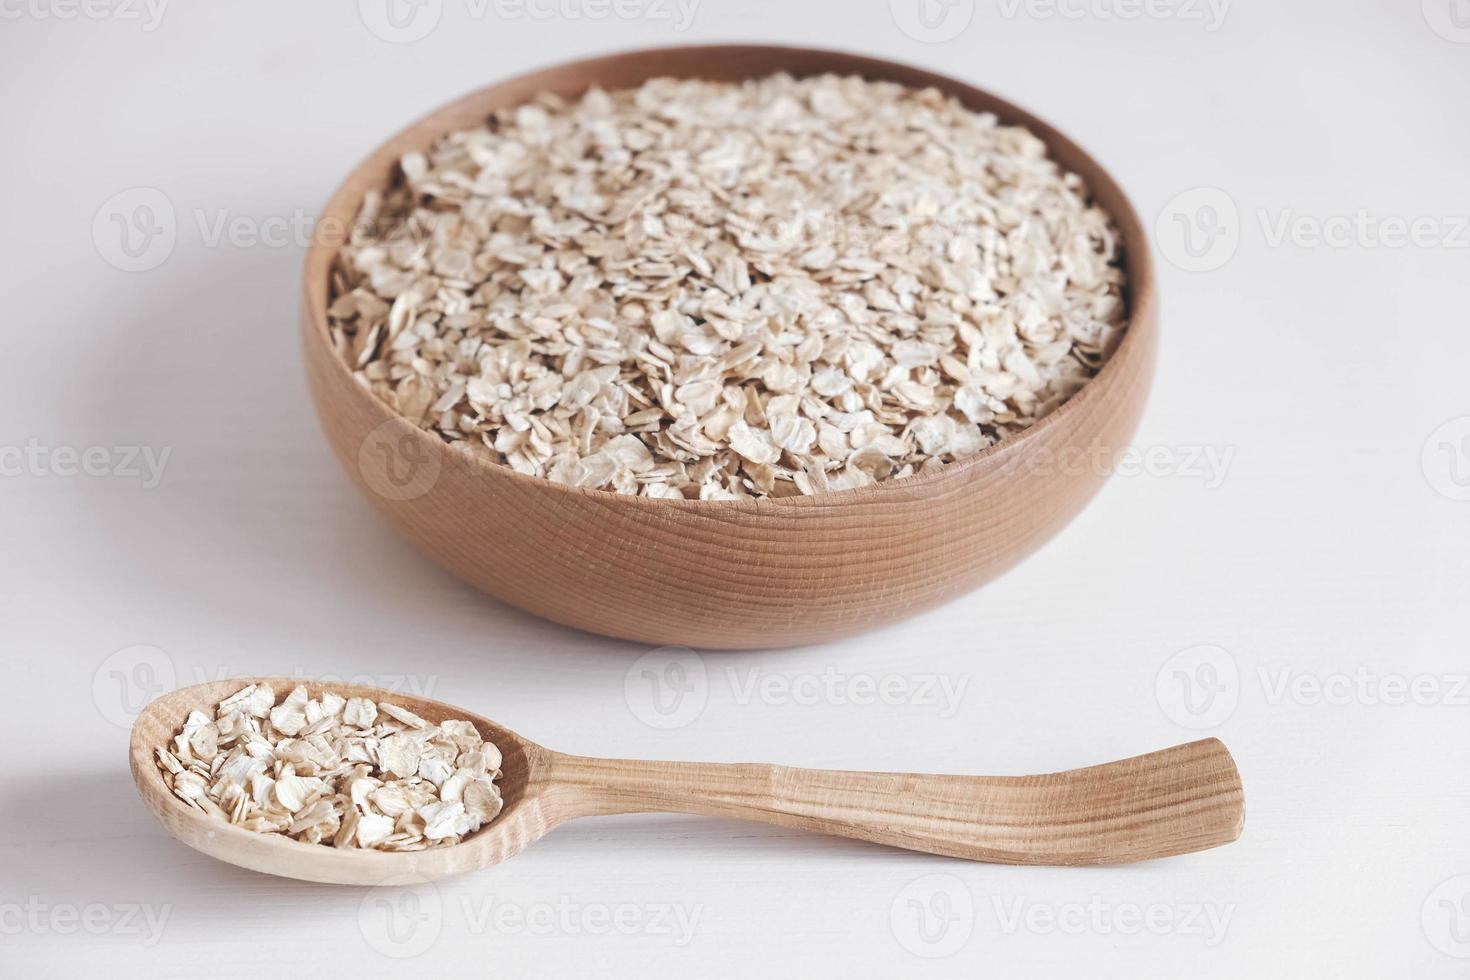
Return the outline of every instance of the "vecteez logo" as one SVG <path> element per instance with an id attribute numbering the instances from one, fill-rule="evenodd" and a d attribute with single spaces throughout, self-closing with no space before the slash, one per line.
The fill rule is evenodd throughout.
<path id="1" fill-rule="evenodd" d="M 1207 33 L 1213 33 L 1224 27 L 1233 0 L 997 0 L 1001 15 L 1007 19 L 1015 19 L 1021 16 L 1040 21 L 1062 20 L 1067 21 L 1085 20 L 1130 22 L 1139 20 L 1174 21 L 1201 25 Z"/>
<path id="2" fill-rule="evenodd" d="M 638 658 L 626 671 L 624 688 L 625 700 L 631 712 L 641 721 L 653 728 L 667 730 L 682 728 L 696 720 L 704 711 L 708 698 L 708 672 L 702 658 L 692 650 L 680 647 L 664 647 L 649 652 Z"/>
<path id="3" fill-rule="evenodd" d="M 1433 889 L 1421 907 L 1421 925 L 1428 941 L 1441 953 L 1457 959 L 1470 959 L 1470 874 L 1462 874 L 1448 879 Z"/>
<path id="4" fill-rule="evenodd" d="M 1445 498 L 1460 502 L 1470 501 L 1470 415 L 1448 421 L 1438 427 L 1425 442 L 1421 456 L 1421 464 L 1424 476 L 1430 487 Z"/>
<path id="5" fill-rule="evenodd" d="M 1159 250 L 1169 262 L 1186 271 L 1205 272 L 1217 270 L 1229 262 L 1239 247 L 1242 232 L 1238 206 L 1229 194 L 1216 187 L 1201 187 L 1182 192 L 1170 200 L 1159 213 L 1155 225 L 1155 237 Z"/>
<path id="6" fill-rule="evenodd" d="M 973 19 L 975 12 L 975 0 L 890 0 L 890 12 L 895 23 L 906 36 L 921 43 L 943 43 L 954 39 L 964 32 Z"/>
<path id="7" fill-rule="evenodd" d="M 1233 903 L 1121 900 L 1095 893 L 1075 900 L 1037 899 L 1024 895 L 990 894 L 983 903 L 977 903 L 967 882 L 952 874 L 930 874 L 911 881 L 894 896 L 889 909 L 891 933 L 903 948 L 919 958 L 936 959 L 952 956 L 964 948 L 977 930 L 987 936 L 1014 936 L 1024 934 L 1039 936 L 1131 936 L 1135 935 L 1178 936 L 1214 949 L 1224 943 L 1238 907 Z"/>
<path id="8" fill-rule="evenodd" d="M 178 238 L 177 218 L 172 202 L 162 191 L 151 187 L 135 187 L 119 192 L 107 200 L 95 213 L 92 228 L 92 239 L 98 254 L 111 266 L 125 272 L 145 272 L 161 266 L 172 254 Z"/>
<path id="9" fill-rule="evenodd" d="M 1216 728 L 1232 718 L 1247 688 L 1257 704 L 1267 710 L 1304 709 L 1458 709 L 1470 707 L 1470 674 L 1463 672 L 1423 672 L 1381 671 L 1366 664 L 1322 670 L 1281 663 L 1256 663 L 1251 672 L 1243 674 L 1235 656 L 1220 646 L 1204 645 L 1187 648 L 1171 656 L 1155 674 L 1154 693 L 1161 710 L 1172 721 L 1184 728 L 1199 730 Z"/>
<path id="10" fill-rule="evenodd" d="M 92 682 L 92 695 L 95 706 L 105 719 L 121 728 L 130 728 L 146 705 L 157 697 L 175 688 L 177 684 L 177 668 L 172 658 L 159 647 L 148 645 L 135 645 L 116 651 L 101 662 L 94 672 Z"/>
<path id="11" fill-rule="evenodd" d="M 170 0 L 0 0 L 0 21 L 32 20 L 69 22 L 79 20 L 98 22 L 107 21 L 135 24 L 145 33 L 153 33 L 161 25 Z"/>
<path id="12" fill-rule="evenodd" d="M 601 22 L 612 18 L 666 25 L 680 34 L 691 27 L 698 13 L 701 0 L 465 0 L 455 6 L 456 14 L 476 23 L 492 18 L 501 22 L 527 20 L 539 22 Z M 443 0 L 359 0 L 359 18 L 371 34 L 388 43 L 408 44 L 423 40 L 440 26 L 444 14 Z"/>
<path id="13" fill-rule="evenodd" d="M 968 943 L 975 928 L 976 920 L 974 899 L 969 887 L 962 879 L 950 874 L 933 874 L 914 879 L 895 895 L 890 906 L 890 930 L 903 949 L 923 959 L 938 959 L 954 955 Z"/>
<path id="14" fill-rule="evenodd" d="M 111 936 L 135 940 L 144 948 L 153 949 L 159 945 L 173 910 L 173 905 L 126 903 L 109 904 L 93 902 L 82 905 L 68 902 L 52 903 L 32 894 L 25 902 L 0 902 L 0 936 L 13 937 L 23 935 L 72 937 L 80 933 L 93 936 Z"/>
<path id="15" fill-rule="evenodd" d="M 443 0 L 358 0 L 358 11 L 360 19 L 369 32 L 385 42 L 396 44 L 414 43 L 427 37 L 439 26 L 443 12 Z"/>
<path id="16" fill-rule="evenodd" d="M 713 693 L 728 694 L 728 705 L 738 708 L 807 709 L 825 707 L 832 708 L 903 707 L 936 712 L 942 720 L 956 717 L 969 688 L 971 676 L 930 673 L 882 673 L 850 672 L 830 663 L 817 670 L 778 672 L 756 667 L 727 666 L 712 675 L 703 658 L 690 649 L 670 647 L 652 651 L 632 663 L 625 676 L 625 699 L 634 716 L 652 727 L 667 730 L 685 727 L 701 717 Z"/>
<path id="17" fill-rule="evenodd" d="M 1232 716 L 1239 702 L 1241 684 L 1238 663 L 1225 648 L 1211 645 L 1199 645 L 1182 650 L 1170 657 L 1157 672 L 1155 679 L 1155 697 L 1164 714 L 1180 726 L 1191 729 L 1206 729 L 1220 726 Z"/>
<path id="18" fill-rule="evenodd" d="M 392 876 L 384 879 L 366 893 L 359 904 L 358 921 L 360 933 L 369 946 L 382 955 L 394 959 L 412 958 L 423 954 L 435 945 L 443 928 L 443 901 L 437 886 L 423 877 L 409 874 Z"/>
<path id="19" fill-rule="evenodd" d="M 1425 21 L 1435 33 L 1446 40 L 1461 44 L 1470 44 L 1470 0 L 1421 0 L 1421 8 Z"/>
<path id="20" fill-rule="evenodd" d="M 385 500 L 405 501 L 419 498 L 434 488 L 442 472 L 442 460 L 422 431 L 404 418 L 396 416 L 381 423 L 370 430 L 359 447 L 357 459 L 360 477 L 370 490 Z"/>

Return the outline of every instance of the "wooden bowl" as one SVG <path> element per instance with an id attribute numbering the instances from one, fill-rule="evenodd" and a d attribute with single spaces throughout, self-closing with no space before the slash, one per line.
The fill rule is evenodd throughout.
<path id="1" fill-rule="evenodd" d="M 1152 375 L 1157 339 L 1155 278 L 1144 228 L 1119 186 L 1090 156 L 1043 121 L 977 88 L 921 69 L 845 53 L 766 46 L 711 46 L 631 52 L 561 65 L 495 84 L 439 109 L 395 136 L 357 168 L 325 206 L 317 237 L 306 260 L 302 337 L 311 393 L 334 454 L 390 521 L 440 563 L 473 585 L 507 602 L 570 627 L 640 642 L 711 648 L 765 648 L 820 642 L 911 616 L 974 589 L 1020 561 L 1063 527 L 1101 487 L 1106 469 L 1091 462 L 1124 446 L 1137 426 Z M 520 103 L 545 90 L 572 95 L 593 86 L 628 88 L 658 75 L 736 81 L 779 71 L 801 76 L 831 72 L 934 87 L 1039 135 L 1061 166 L 1082 176 L 1122 232 L 1128 282 L 1130 324 L 1117 351 L 1096 377 L 1057 411 L 1024 432 L 933 474 L 816 496 L 732 502 L 673 501 L 570 488 L 472 458 L 406 421 L 357 384 L 330 345 L 326 314 L 330 273 L 343 228 L 351 226 L 366 191 L 387 185 L 402 153 L 424 149 L 445 132 L 477 125 L 494 109 Z"/>

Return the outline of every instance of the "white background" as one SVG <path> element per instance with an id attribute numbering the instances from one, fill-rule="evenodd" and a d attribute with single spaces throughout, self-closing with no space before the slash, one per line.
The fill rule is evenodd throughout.
<path id="1" fill-rule="evenodd" d="M 155 24 L 141 5 L 64 19 L 66 0 L 2 0 L 0 25 L 0 312 L 0 663 L 7 681 L 0 723 L 0 976 L 212 976 L 540 975 L 1137 976 L 1457 977 L 1470 972 L 1470 901 L 1470 789 L 1465 600 L 1470 571 L 1469 333 L 1470 231 L 1464 230 L 1470 33 L 1453 28 L 1451 0 L 1237 0 L 1219 23 L 1204 3 L 1155 1 L 1153 16 L 1119 19 L 1117 0 L 1072 0 L 1069 18 L 1042 4 L 991 0 L 936 7 L 945 41 L 901 31 L 886 0 L 703 0 L 685 31 L 669 20 L 507 17 L 464 0 L 444 0 L 436 28 L 409 44 L 375 37 L 352 1 L 174 0 Z M 706 707 L 682 729 L 654 728 L 635 662 L 647 649 L 563 630 L 481 597 L 439 571 L 386 529 L 326 452 L 305 393 L 295 340 L 301 246 L 212 235 L 222 217 L 256 229 L 311 215 L 349 168 L 392 130 L 451 97 L 527 68 L 615 48 L 745 39 L 833 46 L 915 62 L 993 89 L 1040 113 L 1093 151 L 1162 229 L 1163 358 L 1137 445 L 1160 448 L 1153 474 L 1118 476 L 1063 535 L 996 584 L 918 619 L 839 644 L 772 653 L 704 656 Z M 1244 772 L 1249 814 L 1243 840 L 1219 851 L 1119 869 L 1020 869 L 975 865 L 731 822 L 672 816 L 605 819 L 568 825 L 510 864 L 416 892 L 375 893 L 272 879 L 216 863 L 168 838 L 135 797 L 125 763 L 128 714 L 153 688 L 248 672 L 367 677 L 471 707 L 555 748 L 593 754 L 981 773 L 1031 773 L 1101 762 L 1217 733 Z M 894 675 L 917 696 L 890 706 L 745 694 L 751 679 L 797 680 L 831 670 L 839 684 Z M 155 269 L 126 272 L 112 215 L 143 218 L 137 187 L 162 193 L 177 237 Z M 1374 219 L 1431 218 L 1421 244 L 1391 248 L 1369 228 L 1331 246 L 1312 243 L 1311 223 L 1362 212 Z M 160 483 L 130 475 L 121 446 L 169 453 Z M 64 448 L 104 447 L 110 476 L 71 475 Z M 1360 672 L 1336 705 L 1288 685 Z M 933 677 L 964 688 L 952 711 L 919 695 Z M 1416 679 L 1430 704 L 1377 703 Z M 1212 476 L 1189 462 L 1204 449 L 1230 462 Z M 1204 644 L 1220 690 L 1195 687 Z M 619 914 L 635 934 L 589 932 Z M 1162 934 L 1132 928 L 1150 907 Z"/>

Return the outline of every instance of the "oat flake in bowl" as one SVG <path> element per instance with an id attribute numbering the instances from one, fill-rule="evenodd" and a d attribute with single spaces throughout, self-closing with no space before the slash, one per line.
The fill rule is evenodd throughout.
<path id="1" fill-rule="evenodd" d="M 1114 227 L 1078 177 L 1057 167 L 1039 138 L 934 90 L 832 75 L 798 79 L 780 74 L 739 84 L 659 78 L 627 91 L 592 90 L 572 101 L 548 94 L 402 158 L 396 186 L 369 194 L 334 273 L 329 316 L 331 341 L 362 383 L 404 417 L 466 451 L 558 483 L 648 496 L 714 500 L 821 493 L 905 476 L 969 456 L 1042 418 L 1088 382 L 1115 346 L 1126 323 L 1121 247 Z"/>

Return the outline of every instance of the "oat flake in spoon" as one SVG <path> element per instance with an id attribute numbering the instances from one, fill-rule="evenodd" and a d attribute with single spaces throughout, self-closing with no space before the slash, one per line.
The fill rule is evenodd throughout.
<path id="1" fill-rule="evenodd" d="M 469 721 L 447 720 L 435 725 L 396 704 L 326 694 L 311 700 L 305 686 L 297 686 L 277 705 L 275 692 L 267 685 L 250 685 L 221 702 L 212 717 L 194 710 L 169 746 L 157 748 L 156 758 L 167 787 L 184 802 L 247 830 L 285 835 L 307 843 L 405 852 L 456 843 L 496 817 L 503 806 L 499 786 L 501 754 Z"/>
<path id="2" fill-rule="evenodd" d="M 715 500 L 820 493 L 897 478 L 969 456 L 1044 417 L 1084 385 L 1115 347 L 1127 320 L 1118 232 L 1076 175 L 1061 171 L 1034 134 L 971 111 L 943 93 L 848 77 L 774 77 L 737 84 L 657 78 L 632 91 L 589 91 L 573 101 L 550 95 L 496 114 L 481 128 L 446 135 L 425 154 L 405 155 L 395 187 L 370 194 L 334 272 L 329 316 L 332 341 L 359 381 L 406 418 L 466 452 L 554 482 L 648 496 Z"/>

